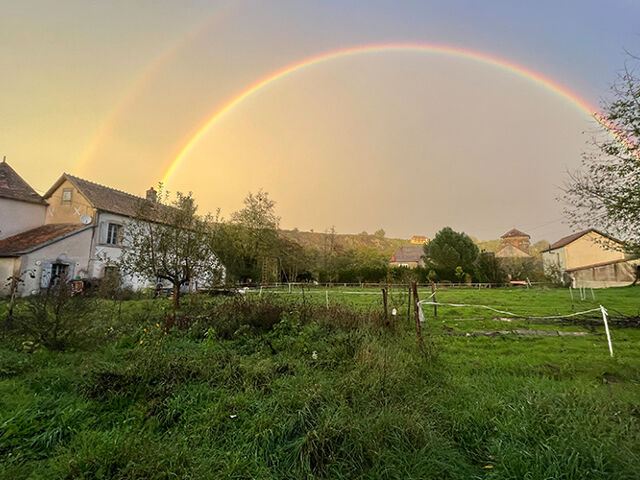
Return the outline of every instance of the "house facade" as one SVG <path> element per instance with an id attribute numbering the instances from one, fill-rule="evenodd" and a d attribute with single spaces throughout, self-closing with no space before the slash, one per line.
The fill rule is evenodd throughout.
<path id="1" fill-rule="evenodd" d="M 127 240 L 127 227 L 133 218 L 140 217 L 151 222 L 162 221 L 161 209 L 168 208 L 158 204 L 155 190 L 151 188 L 147 191 L 146 199 L 67 174 L 63 174 L 43 196 L 48 203 L 46 219 L 47 224 L 55 224 L 65 222 L 74 222 L 91 225 L 92 234 L 87 246 L 89 253 L 86 269 L 83 273 L 83 278 L 103 278 L 107 272 L 121 258 L 123 245 Z M 136 290 L 150 285 L 147 280 L 135 277 L 124 277 L 125 285 Z"/>
<path id="2" fill-rule="evenodd" d="M 595 229 L 588 229 L 562 238 L 553 244 L 546 250 L 542 252 L 544 270 L 547 275 L 563 278 L 576 288 L 581 287 L 599 288 L 629 285 L 635 281 L 640 261 L 629 258 L 625 253 L 621 243 L 608 235 Z"/>
<path id="3" fill-rule="evenodd" d="M 420 235 L 415 235 L 411 237 L 410 242 L 413 245 L 422 245 L 430 243 L 428 237 Z"/>

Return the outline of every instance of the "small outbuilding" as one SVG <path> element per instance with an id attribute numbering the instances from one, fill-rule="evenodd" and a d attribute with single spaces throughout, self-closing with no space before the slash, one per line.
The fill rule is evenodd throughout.
<path id="1" fill-rule="evenodd" d="M 7 238 L 0 240 L 0 296 L 11 295 L 12 285 L 15 285 L 16 292 L 20 297 L 38 293 L 42 288 L 46 288 L 64 278 L 70 280 L 78 276 L 85 276 L 89 263 L 89 250 L 86 246 L 90 244 L 93 231 L 91 226 L 79 224 L 50 224 L 37 227 Z"/>

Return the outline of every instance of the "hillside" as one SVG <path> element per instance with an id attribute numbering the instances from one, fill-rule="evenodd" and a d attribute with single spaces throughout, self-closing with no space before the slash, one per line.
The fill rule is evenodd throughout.
<path id="1" fill-rule="evenodd" d="M 382 237 L 371 234 L 340 234 L 336 233 L 334 236 L 334 248 L 338 251 L 347 251 L 351 249 L 365 248 L 376 249 L 390 256 L 399 246 L 410 245 L 409 240 Z M 331 234 L 318 232 L 307 232 L 292 230 L 282 230 L 281 234 L 287 238 L 294 241 L 302 246 L 302 247 L 321 251 L 329 246 L 331 239 Z"/>

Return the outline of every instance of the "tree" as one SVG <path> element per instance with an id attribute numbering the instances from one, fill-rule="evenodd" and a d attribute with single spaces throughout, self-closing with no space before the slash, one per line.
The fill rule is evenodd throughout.
<path id="1" fill-rule="evenodd" d="M 478 248 L 469 236 L 464 233 L 456 232 L 449 227 L 445 227 L 436 234 L 433 240 L 424 246 L 424 257 L 428 267 L 434 269 L 437 273 L 439 278 L 454 281 L 460 276 L 456 269 L 460 267 L 463 273 L 470 273 L 474 271 L 474 264 L 479 252 Z"/>
<path id="2" fill-rule="evenodd" d="M 384 238 L 386 234 L 385 230 L 381 228 L 382 229 L 377 230 L 374 234 L 374 236 L 381 238 Z"/>
<path id="3" fill-rule="evenodd" d="M 239 276 L 244 279 L 255 278 L 261 276 L 265 261 L 279 259 L 279 251 L 278 230 L 280 218 L 275 214 L 275 201 L 270 200 L 268 192 L 260 190 L 255 194 L 249 192 L 244 201 L 244 207 L 231 215 L 232 230 L 236 236 L 236 251 L 244 263 Z"/>
<path id="4" fill-rule="evenodd" d="M 140 204 L 138 215 L 125 227 L 122 254 L 118 264 L 123 273 L 144 278 L 154 282 L 165 280 L 172 283 L 174 312 L 180 307 L 181 286 L 188 284 L 194 279 L 206 284 L 212 284 L 220 280 L 222 273 L 222 268 L 211 246 L 211 215 L 201 217 L 197 216 L 197 207 L 191 193 L 185 195 L 178 192 L 174 201 L 170 205 L 145 201 Z M 169 198 L 165 194 L 164 201 Z"/>
<path id="5" fill-rule="evenodd" d="M 628 251 L 640 252 L 640 78 L 637 73 L 640 58 L 632 58 L 612 86 L 612 99 L 602 103 L 603 114 L 596 114 L 595 118 L 602 128 L 591 140 L 591 144 L 595 147 L 594 152 L 583 155 L 582 169 L 570 174 L 563 197 L 567 205 L 565 211 L 573 226 L 582 228 L 589 227 L 599 228 L 621 240 Z"/>

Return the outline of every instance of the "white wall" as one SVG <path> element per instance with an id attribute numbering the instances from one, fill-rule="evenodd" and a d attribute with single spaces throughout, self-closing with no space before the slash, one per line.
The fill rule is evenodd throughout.
<path id="1" fill-rule="evenodd" d="M 550 251 L 545 251 L 542 253 L 543 267 L 545 275 L 550 275 L 553 273 L 558 273 L 562 275 L 566 269 L 566 263 L 565 248 L 560 248 Z"/>
<path id="2" fill-rule="evenodd" d="M 0 198 L 0 239 L 5 238 L 30 229 L 43 225 L 45 221 L 46 205 L 39 204 L 8 199 Z"/>
<path id="3" fill-rule="evenodd" d="M 104 267 L 111 262 L 117 262 L 120 258 L 122 254 L 122 248 L 120 247 L 106 244 L 107 226 L 110 223 L 116 223 L 122 225 L 124 229 L 122 241 L 125 246 L 129 238 L 127 227 L 133 221 L 128 217 L 106 212 L 100 212 L 97 216 L 97 224 L 93 239 L 92 250 L 93 254 L 90 269 L 90 277 L 97 278 L 102 278 L 104 274 Z M 137 276 L 125 276 L 123 279 L 123 285 L 137 290 L 146 288 L 155 287 L 155 282 L 145 278 Z M 208 279 L 203 278 L 197 283 L 204 286 Z M 163 282 L 165 287 L 169 287 L 171 283 Z"/>
<path id="4" fill-rule="evenodd" d="M 122 254 L 122 247 L 106 244 L 107 227 L 109 223 L 114 223 L 122 225 L 124 234 L 122 240 L 123 244 L 127 242 L 127 227 L 132 220 L 128 217 L 106 212 L 99 212 L 97 219 L 96 226 L 91 249 L 93 253 L 90 268 L 90 277 L 95 278 L 102 278 L 104 275 L 104 268 L 111 263 L 118 262 Z M 155 286 L 155 283 L 143 278 L 136 276 L 126 276 L 122 278 L 124 286 L 137 290 Z"/>

